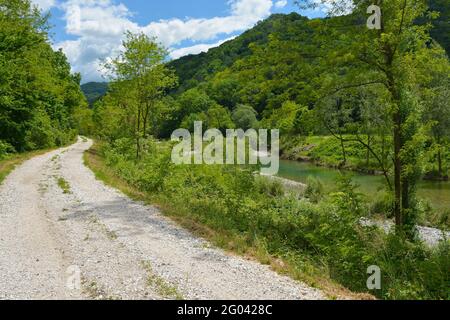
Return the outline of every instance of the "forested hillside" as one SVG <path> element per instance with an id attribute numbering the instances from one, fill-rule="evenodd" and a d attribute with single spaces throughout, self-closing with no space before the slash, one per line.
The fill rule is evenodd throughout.
<path id="1" fill-rule="evenodd" d="M 41 15 L 39 11 L 31 6 L 29 1 L 17 0 L 0 0 L 0 158 L 7 153 L 31 150 L 63 145 L 75 138 L 77 132 L 73 115 L 76 110 L 80 110 L 86 106 L 86 102 L 80 90 L 80 75 L 71 75 L 70 66 L 63 52 L 59 51 L 53 51 L 50 45 L 48 35 L 49 26 L 46 17 Z"/>
<path id="2" fill-rule="evenodd" d="M 90 106 L 91 106 L 99 99 L 105 95 L 108 89 L 108 83 L 104 82 L 90 82 L 82 85 L 81 84 L 81 89 L 83 92 Z"/>
<path id="3" fill-rule="evenodd" d="M 218 47 L 210 49 L 207 53 L 201 53 L 197 55 L 189 55 L 170 62 L 169 66 L 176 69 L 180 82 L 179 92 L 196 86 L 198 83 L 203 81 L 212 74 L 219 72 L 232 65 L 236 61 L 252 54 L 251 46 L 262 46 L 268 43 L 270 35 L 274 33 L 281 33 L 287 31 L 292 24 L 300 24 L 309 20 L 295 13 L 289 15 L 275 14 L 265 20 L 260 22 L 254 27 L 236 38 L 225 43 Z"/>
<path id="4" fill-rule="evenodd" d="M 51 49 L 48 18 L 31 5 L 31 0 L 0 0 L 0 231 L 0 266 L 6 277 L 0 277 L 0 298 L 78 297 L 90 299 L 185 298 L 181 293 L 193 293 L 187 298 L 230 298 L 251 297 L 272 297 L 276 291 L 305 299 L 308 286 L 320 289 L 328 299 L 360 298 L 449 300 L 450 258 L 450 212 L 448 208 L 450 157 L 450 60 L 445 48 L 449 48 L 448 0 L 433 1 L 431 10 L 425 0 L 393 0 L 377 2 L 382 13 L 378 29 L 367 26 L 369 0 L 355 0 L 352 14 L 312 20 L 297 14 L 273 15 L 233 40 L 200 55 L 185 57 L 168 63 L 169 50 L 134 21 L 102 68 L 110 76 L 110 83 L 89 83 L 80 88 L 81 75 L 73 74 L 64 52 Z M 279 161 L 281 156 L 291 160 L 309 161 L 309 177 L 298 183 L 282 173 L 283 168 L 305 174 L 296 161 Z M 302 289 L 291 289 L 287 278 L 274 286 L 275 276 L 252 261 L 256 260 L 285 276 L 301 281 Z M 250 268 L 237 260 L 223 259 L 216 246 L 252 260 Z M 112 8 L 121 20 L 128 17 L 125 4 Z M 334 11 L 348 4 L 347 0 L 326 1 Z M 70 144 L 78 134 L 84 136 L 71 146 L 48 152 L 43 149 Z M 32 159 L 8 176 L 17 164 L 41 152 L 46 154 Z M 358 177 L 364 176 L 371 189 L 360 189 Z M 85 1 L 87 18 L 95 11 L 91 1 Z M 317 4 L 317 0 L 297 0 L 297 6 Z M 76 267 L 73 284 L 66 282 L 71 267 Z M 192 232 L 188 235 L 159 213 Z M 123 191 L 123 195 L 105 187 L 99 180 Z M 319 179 L 318 164 L 328 177 L 327 181 Z M 264 175 L 268 159 L 274 176 Z M 80 3 L 58 1 L 59 8 Z M 254 286 L 254 279 L 264 279 L 264 286 Z M 194 125 L 200 120 L 205 133 L 199 131 Z M 108 5 L 115 2 L 101 1 L 103 11 Z M 355 176 L 350 170 L 365 172 Z"/>
<path id="5" fill-rule="evenodd" d="M 213 75 L 229 67 L 235 62 L 248 56 L 253 54 L 252 48 L 257 47 L 262 47 L 268 43 L 271 37 L 277 36 L 284 42 L 302 41 L 302 45 L 307 46 L 311 44 L 307 38 L 300 38 L 299 36 L 307 27 L 309 19 L 296 13 L 292 13 L 288 15 L 278 14 L 274 14 L 267 19 L 258 23 L 255 27 L 247 31 L 238 37 L 223 44 L 219 47 L 210 49 L 207 53 L 203 53 L 196 55 L 189 55 L 170 62 L 169 65 L 175 69 L 180 80 L 180 85 L 177 92 L 179 93 L 196 86 Z M 430 32 L 431 36 L 450 54 L 450 11 L 450 2 L 443 0 L 429 0 L 430 11 L 439 12 L 439 17 L 431 20 L 434 27 Z M 429 19 L 422 18 L 418 19 L 420 24 L 430 21 Z M 275 54 L 275 52 L 266 54 Z M 310 28 L 309 32 L 313 32 Z"/>
<path id="6" fill-rule="evenodd" d="M 450 27 L 450 1 L 446 0 L 430 0 L 429 3 L 430 9 L 433 11 L 439 12 L 439 17 L 433 22 L 434 28 L 431 32 L 431 36 L 439 42 L 443 47 L 446 51 L 449 56 L 450 54 L 450 31 L 449 33 Z"/>

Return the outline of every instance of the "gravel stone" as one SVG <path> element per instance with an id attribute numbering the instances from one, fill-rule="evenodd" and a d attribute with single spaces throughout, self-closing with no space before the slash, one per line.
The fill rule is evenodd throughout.
<path id="1" fill-rule="evenodd" d="M 0 187 L 0 299 L 171 299 L 175 298 L 196 299 L 249 299 L 253 300 L 266 299 L 282 300 L 287 299 L 326 299 L 320 291 L 276 273 L 267 266 L 231 255 L 194 236 L 165 217 L 154 207 L 133 201 L 118 191 L 106 186 L 95 178 L 94 174 L 83 165 L 83 152 L 92 146 L 92 141 L 79 139 L 76 144 L 32 159 L 24 163 L 11 173 Z M 82 287 L 78 290 L 72 290 L 67 286 L 68 278 L 67 269 L 76 265 L 81 271 Z M 70 186 L 70 192 L 64 193 L 57 183 L 58 178 L 64 178 Z"/>

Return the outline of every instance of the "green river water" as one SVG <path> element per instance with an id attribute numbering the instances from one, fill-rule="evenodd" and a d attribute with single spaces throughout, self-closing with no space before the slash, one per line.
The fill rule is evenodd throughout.
<path id="1" fill-rule="evenodd" d="M 321 181 L 327 191 L 336 190 L 336 182 L 341 172 L 338 170 L 320 167 L 318 167 L 310 163 L 282 160 L 280 164 L 280 170 L 278 175 L 283 178 L 305 183 L 308 177 L 311 176 Z M 433 207 L 440 210 L 445 209 L 450 209 L 450 182 L 421 181 L 419 185 L 418 192 L 419 197 L 428 200 Z M 371 198 L 384 187 L 384 177 L 360 174 L 351 172 L 354 182 L 359 185 L 359 191 Z"/>

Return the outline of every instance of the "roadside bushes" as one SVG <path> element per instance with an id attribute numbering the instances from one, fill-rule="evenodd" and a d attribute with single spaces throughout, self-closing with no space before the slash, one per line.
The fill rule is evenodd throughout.
<path id="1" fill-rule="evenodd" d="M 450 299 L 450 292 L 449 288 L 450 278 L 450 242 L 443 242 L 436 248 L 430 249 L 421 244 L 409 242 L 390 234 L 378 251 L 376 263 L 382 270 L 382 285 L 381 296 L 387 299 L 395 299 L 399 300 L 410 299 Z"/>
<path id="2" fill-rule="evenodd" d="M 431 250 L 420 243 L 414 243 L 392 235 L 387 235 L 375 227 L 365 227 L 360 222 L 362 217 L 367 215 L 369 208 L 349 178 L 343 177 L 337 192 L 327 195 L 320 191 L 320 186 L 312 186 L 308 197 L 299 200 L 298 196 L 284 191 L 278 183 L 254 175 L 255 167 L 193 165 L 189 166 L 176 166 L 170 162 L 170 144 L 149 142 L 140 161 L 136 161 L 132 142 L 122 139 L 104 147 L 103 152 L 106 162 L 120 177 L 140 191 L 144 192 L 164 209 L 167 214 L 186 222 L 196 230 L 200 228 L 218 244 L 228 249 L 243 253 L 251 252 L 264 262 L 269 263 L 275 258 L 294 264 L 292 269 L 322 277 L 328 277 L 357 292 L 367 292 L 367 267 L 374 265 L 379 266 L 382 271 L 382 290 L 369 292 L 384 299 L 408 299 L 412 298 L 435 299 L 449 299 L 448 285 L 450 276 L 449 242 Z"/>
<path id="3" fill-rule="evenodd" d="M 306 198 L 308 198 L 311 202 L 316 203 L 317 203 L 323 198 L 324 194 L 324 188 L 321 182 L 317 179 L 312 177 L 308 177 L 307 180 L 306 184 L 307 186 L 304 194 Z"/>
<path id="4" fill-rule="evenodd" d="M 394 201 L 393 197 L 390 193 L 386 192 L 382 192 L 384 193 L 378 193 L 375 198 L 370 204 L 370 211 L 371 215 L 382 215 L 386 217 L 387 218 L 393 218 L 394 214 Z"/>
<path id="5" fill-rule="evenodd" d="M 13 147 L 11 145 L 4 141 L 0 140 L 0 160 L 2 160 L 8 156 L 10 154 L 15 153 L 15 151 Z"/>

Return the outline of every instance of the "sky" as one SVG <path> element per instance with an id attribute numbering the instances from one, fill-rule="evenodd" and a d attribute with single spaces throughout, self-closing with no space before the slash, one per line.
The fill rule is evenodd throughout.
<path id="1" fill-rule="evenodd" d="M 117 56 L 120 51 L 124 33 L 128 30 L 135 32 L 142 32 L 159 40 L 169 51 L 169 59 L 175 59 L 188 54 L 196 54 L 205 51 L 237 36 L 273 13 L 288 13 L 295 11 L 310 17 L 323 16 L 323 11 L 301 11 L 294 5 L 293 0 L 32 0 L 42 11 L 51 13 L 50 23 L 53 27 L 51 33 L 51 41 L 55 50 L 62 49 L 67 56 L 72 66 L 72 71 L 81 73 L 83 83 L 94 81 L 105 81 L 101 66 L 103 62 L 109 58 Z"/>

